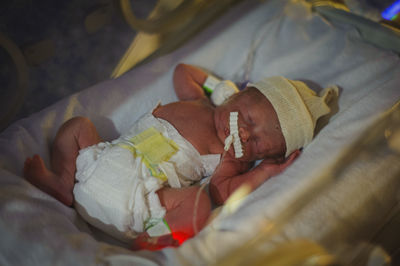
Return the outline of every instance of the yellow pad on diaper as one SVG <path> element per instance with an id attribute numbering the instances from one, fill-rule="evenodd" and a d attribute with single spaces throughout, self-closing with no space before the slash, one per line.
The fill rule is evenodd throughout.
<path id="1" fill-rule="evenodd" d="M 165 137 L 159 132 L 154 128 L 152 127 L 135 136 L 131 140 L 138 151 L 151 163 L 160 163 L 164 161 L 168 161 L 179 149 L 176 143 L 172 140 Z"/>
<path id="2" fill-rule="evenodd" d="M 143 162 L 149 170 L 153 176 L 157 177 L 164 181 L 168 180 L 164 173 L 158 166 L 159 163 L 169 160 L 179 149 L 178 145 L 172 140 L 165 137 L 158 131 L 153 127 L 152 127 L 129 139 L 129 142 L 133 144 L 133 147 L 129 145 L 125 144 L 119 145 L 122 147 L 130 150 L 135 157 L 137 156 L 142 157 Z"/>

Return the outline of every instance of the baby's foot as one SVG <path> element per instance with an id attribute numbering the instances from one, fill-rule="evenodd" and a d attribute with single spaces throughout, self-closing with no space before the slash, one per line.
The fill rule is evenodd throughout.
<path id="1" fill-rule="evenodd" d="M 68 206 L 72 206 L 73 198 L 72 191 L 67 187 L 63 183 L 59 176 L 47 169 L 42 158 L 38 155 L 35 155 L 31 158 L 27 158 L 24 164 L 24 175 L 27 180 L 38 188 L 54 197 L 63 203 Z"/>
<path id="2" fill-rule="evenodd" d="M 39 155 L 35 155 L 31 158 L 27 158 L 24 164 L 24 175 L 26 179 L 34 185 L 42 183 L 42 179 L 46 179 L 50 178 L 51 173 L 46 168 L 44 163 L 42 159 Z"/>

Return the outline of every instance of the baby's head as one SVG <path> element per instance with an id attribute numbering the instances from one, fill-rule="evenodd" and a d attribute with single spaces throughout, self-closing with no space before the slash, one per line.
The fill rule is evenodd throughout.
<path id="1" fill-rule="evenodd" d="M 332 92 L 331 90 L 325 90 L 322 97 L 317 96 L 315 92 L 307 87 L 303 82 L 289 80 L 280 76 L 264 79 L 254 84 L 248 84 L 247 88 L 231 97 L 223 104 L 216 109 L 215 121 L 218 135 L 222 141 L 229 135 L 229 116 L 230 112 L 238 112 L 238 120 L 239 136 L 241 140 L 244 155 L 240 160 L 251 161 L 265 159 L 271 160 L 271 162 L 281 162 L 293 152 L 307 145 L 312 140 L 316 122 L 318 118 L 330 112 L 329 108 L 325 102 Z"/>

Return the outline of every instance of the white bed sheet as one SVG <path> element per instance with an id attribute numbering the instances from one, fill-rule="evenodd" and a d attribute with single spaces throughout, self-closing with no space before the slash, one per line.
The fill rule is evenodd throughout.
<path id="1" fill-rule="evenodd" d="M 294 188 L 308 185 L 314 176 L 332 163 L 346 147 L 356 139 L 367 127 L 400 98 L 400 61 L 397 55 L 365 43 L 354 28 L 344 25 L 332 24 L 311 11 L 306 5 L 279 0 L 262 2 L 245 1 L 231 10 L 199 35 L 177 51 L 133 70 L 115 80 L 109 80 L 75 94 L 27 118 L 16 122 L 0 134 L 0 253 L 0 265 L 83 265 L 100 264 L 125 265 L 131 263 L 138 265 L 153 265 L 208 264 L 257 233 L 256 224 L 264 219 L 273 220 L 296 193 Z M 205 68 L 224 78 L 240 82 L 247 80 L 255 81 L 265 76 L 282 75 L 292 79 L 308 80 L 316 88 L 335 84 L 340 87 L 339 110 L 305 150 L 297 161 L 282 174 L 269 180 L 247 198 L 244 207 L 215 225 L 204 230 L 196 237 L 177 249 L 168 249 L 158 252 L 132 252 L 109 239 L 102 238 L 80 218 L 74 210 L 63 205 L 26 182 L 22 177 L 23 163 L 26 157 L 38 152 L 48 163 L 50 144 L 61 124 L 72 116 L 81 115 L 89 117 L 95 124 L 104 139 L 114 139 L 142 114 L 150 109 L 160 100 L 165 103 L 176 100 L 172 86 L 173 67 L 180 62 L 194 64 Z M 374 226 L 375 214 L 384 211 L 387 202 L 396 196 L 399 180 L 358 178 L 344 185 L 347 189 L 334 190 L 326 197 L 336 199 L 311 207 L 309 213 L 294 221 L 287 229 L 287 238 L 303 236 L 318 240 L 332 233 L 336 233 L 347 241 L 357 236 L 357 232 Z M 352 222 L 343 222 L 343 217 L 334 213 L 338 208 L 347 209 L 342 212 Z M 356 198 L 359 204 L 356 209 L 346 206 Z M 362 229 L 361 221 L 373 219 Z"/>

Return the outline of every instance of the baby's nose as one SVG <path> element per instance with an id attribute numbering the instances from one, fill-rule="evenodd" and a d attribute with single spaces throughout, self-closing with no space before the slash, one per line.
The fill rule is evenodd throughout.
<path id="1" fill-rule="evenodd" d="M 243 143 L 247 142 L 249 140 L 250 134 L 249 130 L 244 127 L 240 127 L 239 130 L 239 134 L 240 138 Z"/>

